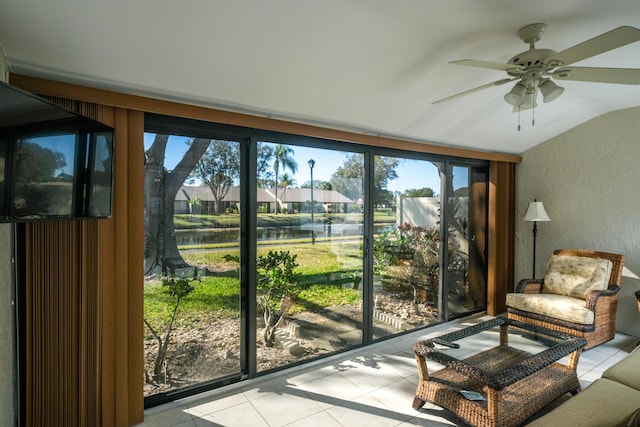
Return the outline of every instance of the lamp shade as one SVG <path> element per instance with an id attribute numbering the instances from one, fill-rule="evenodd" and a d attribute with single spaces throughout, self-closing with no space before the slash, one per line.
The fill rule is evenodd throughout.
<path id="1" fill-rule="evenodd" d="M 514 106 L 518 106 L 524 102 L 525 98 L 526 86 L 521 82 L 517 82 L 514 86 L 504 97 L 505 101 L 510 104 Z"/>
<path id="2" fill-rule="evenodd" d="M 534 90 L 525 94 L 523 102 L 517 107 L 519 110 L 523 110 L 530 109 L 537 107 L 537 103 L 536 101 L 537 95 L 537 91 Z"/>
<path id="3" fill-rule="evenodd" d="M 526 213 L 524 217 L 524 221 L 551 221 L 543 206 L 543 202 L 539 201 L 533 201 L 535 202 L 530 202 Z"/>
<path id="4" fill-rule="evenodd" d="M 546 103 L 550 102 L 556 99 L 564 92 L 564 88 L 557 86 L 555 83 L 548 79 L 546 79 L 540 84 L 539 88 L 543 95 L 543 101 Z"/>

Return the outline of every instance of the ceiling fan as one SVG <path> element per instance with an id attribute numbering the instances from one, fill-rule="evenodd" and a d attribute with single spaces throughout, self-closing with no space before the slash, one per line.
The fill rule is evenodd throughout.
<path id="1" fill-rule="evenodd" d="M 536 107 L 537 94 L 541 91 L 544 103 L 554 101 L 564 92 L 564 88 L 558 86 L 550 79 L 634 85 L 640 84 L 640 69 L 591 67 L 573 67 L 574 63 L 615 49 L 640 40 L 640 29 L 628 25 L 617 28 L 559 52 L 553 50 L 536 48 L 535 43 L 540 40 L 548 25 L 541 23 L 534 23 L 521 28 L 517 33 L 518 37 L 529 46 L 529 50 L 518 54 L 505 63 L 471 59 L 466 59 L 449 62 L 454 64 L 505 71 L 510 76 L 433 102 L 437 104 L 494 86 L 499 86 L 514 81 L 518 81 L 504 97 L 505 101 L 514 107 L 514 112 Z"/>

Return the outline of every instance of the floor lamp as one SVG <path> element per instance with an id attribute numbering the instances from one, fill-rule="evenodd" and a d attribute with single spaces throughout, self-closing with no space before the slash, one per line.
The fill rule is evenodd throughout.
<path id="1" fill-rule="evenodd" d="M 536 253 L 536 246 L 537 224 L 538 221 L 551 221 L 544 208 L 543 202 L 539 202 L 534 198 L 534 202 L 530 202 L 526 213 L 523 219 L 526 221 L 533 221 L 533 269 L 532 278 L 535 279 Z"/>

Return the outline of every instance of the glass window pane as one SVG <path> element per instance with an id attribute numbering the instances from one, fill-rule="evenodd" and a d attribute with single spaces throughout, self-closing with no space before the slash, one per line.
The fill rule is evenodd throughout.
<path id="1" fill-rule="evenodd" d="M 240 255 L 239 142 L 147 133 L 145 137 L 146 162 L 145 167 L 145 343 L 146 396 L 240 374 Z"/>
<path id="2" fill-rule="evenodd" d="M 425 326 L 439 320 L 439 288 L 441 257 L 440 240 L 440 177 L 438 167 L 433 162 L 386 156 L 375 156 L 374 163 L 373 203 L 374 215 L 374 339 Z"/>
<path id="3" fill-rule="evenodd" d="M 14 157 L 14 185 L 13 208 L 15 217 L 36 218 L 43 216 L 52 216 L 71 217 L 75 211 L 73 201 L 75 180 L 76 134 L 64 134 L 60 135 L 30 137 L 17 139 Z"/>
<path id="4" fill-rule="evenodd" d="M 89 214 L 93 217 L 105 217 L 111 215 L 111 198 L 113 150 L 112 141 L 112 133 L 97 133 L 93 136 L 95 144 L 91 168 L 91 174 L 90 203 Z"/>
<path id="5" fill-rule="evenodd" d="M 359 154 L 266 142 L 261 142 L 258 149 L 257 235 L 258 275 L 257 302 L 259 314 L 257 349 L 258 372 L 345 349 L 362 343 L 362 320 L 363 216 L 362 201 L 364 169 L 363 155 Z"/>
<path id="6" fill-rule="evenodd" d="M 486 171 L 467 166 L 453 166 L 448 180 L 450 184 L 449 193 L 449 216 L 447 222 L 448 242 L 447 263 L 448 315 L 451 319 L 486 306 L 485 232 L 487 186 Z"/>
<path id="7" fill-rule="evenodd" d="M 432 160 L 427 155 L 410 157 L 382 155 L 384 149 L 371 149 L 361 153 L 339 150 L 351 147 L 333 142 L 315 149 L 317 141 L 283 135 L 281 143 L 279 134 L 255 132 L 252 136 L 211 125 L 211 132 L 221 132 L 233 140 L 208 138 L 209 125 L 185 123 L 182 129 L 192 129 L 194 134 L 145 133 L 145 356 L 147 404 L 168 399 L 167 392 L 183 388 L 184 393 L 237 381 L 255 374 L 308 361 L 384 337 L 414 330 L 486 307 L 486 167 Z M 258 134 L 255 176 L 240 178 L 241 146 L 245 155 L 254 151 L 251 140 Z M 241 192 L 241 185 L 255 185 L 256 192 Z M 151 116 L 150 126 L 167 126 Z M 241 225 L 255 223 L 255 228 L 240 230 Z M 371 214 L 372 224 L 364 224 L 364 216 Z M 365 261 L 365 246 L 373 249 Z M 93 166 L 98 169 L 102 170 L 97 157 Z M 242 168 L 244 174 L 254 159 Z M 364 168 L 371 160 L 372 170 Z"/>

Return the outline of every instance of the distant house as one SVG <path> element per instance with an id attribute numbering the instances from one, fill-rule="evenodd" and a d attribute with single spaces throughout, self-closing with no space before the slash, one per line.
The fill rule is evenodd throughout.
<path id="1" fill-rule="evenodd" d="M 176 214 L 197 214 L 201 213 L 210 214 L 215 213 L 215 202 L 212 191 L 207 186 L 182 186 L 176 196 L 174 208 Z M 343 213 L 352 212 L 356 206 L 356 202 L 333 190 L 323 190 L 313 189 L 313 198 L 316 212 L 322 212 Z M 311 188 L 286 188 L 278 190 L 277 209 L 290 213 L 311 212 Z M 276 206 L 275 191 L 271 188 L 267 189 L 261 188 L 257 190 L 257 200 L 258 212 L 264 213 L 269 212 L 275 212 Z M 240 187 L 232 186 L 220 203 L 220 212 L 232 212 L 240 210 Z"/>

